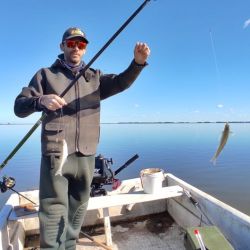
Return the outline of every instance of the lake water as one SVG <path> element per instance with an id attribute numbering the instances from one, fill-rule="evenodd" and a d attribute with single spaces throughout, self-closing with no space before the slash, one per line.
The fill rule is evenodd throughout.
<path id="1" fill-rule="evenodd" d="M 230 126 L 232 132 L 224 149 L 219 157 L 215 166 L 210 161 L 219 143 L 224 124 L 216 123 L 202 124 L 102 124 L 100 142 L 97 153 L 103 154 L 106 158 L 112 158 L 114 163 L 111 169 L 115 170 L 119 167 L 135 154 L 139 154 L 139 158 L 116 176 L 121 179 L 138 177 L 141 169 L 153 167 L 161 168 L 171 173 L 249 215 L 250 215 L 250 197 L 249 193 L 250 187 L 250 123 L 232 123 Z M 38 188 L 39 179 L 40 157 L 40 128 L 38 128 L 30 138 L 1 171 L 0 177 L 5 175 L 14 177 L 16 180 L 15 190 L 20 191 L 29 190 Z M 3 162 L 7 156 L 14 148 L 33 125 L 0 125 L 0 162 Z M 2 206 L 12 191 L 8 191 L 5 193 L 0 193 L 0 206 Z"/>

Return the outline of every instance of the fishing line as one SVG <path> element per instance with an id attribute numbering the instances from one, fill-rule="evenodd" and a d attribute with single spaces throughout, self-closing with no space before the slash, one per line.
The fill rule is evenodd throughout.
<path id="1" fill-rule="evenodd" d="M 215 44 L 211 28 L 209 31 L 211 43 L 214 60 L 216 71 L 218 83 L 218 92 L 217 94 L 219 99 L 220 97 L 221 98 L 223 92 L 221 90 L 221 77 L 220 70 L 218 64 L 217 55 L 215 47 Z M 229 122 L 227 121 L 224 128 L 219 146 L 215 154 L 211 160 L 211 163 L 212 161 L 214 165 L 216 164 L 216 160 L 226 143 L 230 131 L 229 128 Z M 223 108 L 224 104 L 218 99 L 217 102 L 217 108 Z"/>
<path id="2" fill-rule="evenodd" d="M 216 71 L 217 77 L 218 82 L 220 82 L 221 78 L 221 76 L 218 64 L 217 56 L 216 52 L 215 45 L 213 37 L 212 30 L 210 29 L 209 31 L 211 43 L 213 56 L 214 58 L 215 67 Z"/>

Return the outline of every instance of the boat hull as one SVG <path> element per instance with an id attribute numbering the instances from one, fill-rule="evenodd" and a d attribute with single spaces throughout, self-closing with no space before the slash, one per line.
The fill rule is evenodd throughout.
<path id="1" fill-rule="evenodd" d="M 108 206 L 108 218 L 112 224 L 124 221 L 135 220 L 144 216 L 168 212 L 180 227 L 185 228 L 197 226 L 216 225 L 236 250 L 245 250 L 249 249 L 250 235 L 250 217 L 187 183 L 171 174 L 165 174 L 165 180 L 164 184 L 168 187 L 178 187 L 176 193 L 166 198 L 159 197 L 152 200 L 147 200 L 149 196 L 139 194 L 143 193 L 140 179 L 138 178 L 122 181 L 121 185 L 117 190 L 108 192 L 109 199 L 112 199 L 122 194 L 133 194 L 130 196 L 122 196 L 127 198 L 123 202 L 118 199 L 112 206 Z M 37 212 L 27 215 L 15 217 L 14 208 L 25 202 L 25 201 L 16 194 L 12 194 L 0 213 L 0 243 L 3 249 L 14 249 L 16 250 L 23 249 L 25 236 L 39 233 L 39 225 Z M 83 227 L 98 225 L 102 225 L 105 218 L 104 207 L 96 208 L 96 199 L 94 202 L 94 198 L 90 198 L 89 206 Z M 27 196 L 32 200 L 38 202 L 38 190 L 34 191 L 24 192 L 23 195 Z M 138 200 L 133 198 L 134 193 L 138 195 Z M 110 201 L 106 204 L 110 204 Z"/>

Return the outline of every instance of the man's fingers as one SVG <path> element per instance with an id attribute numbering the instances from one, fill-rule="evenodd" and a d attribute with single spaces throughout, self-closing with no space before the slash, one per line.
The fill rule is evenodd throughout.
<path id="1" fill-rule="evenodd" d="M 136 45 L 137 49 L 138 49 L 141 50 L 139 49 L 144 49 L 148 48 L 148 45 L 146 43 L 138 42 Z"/>
<path id="2" fill-rule="evenodd" d="M 146 43 L 138 42 L 137 43 L 135 49 L 136 53 L 142 54 L 144 55 L 148 55 L 146 56 L 150 55 L 150 51 L 149 47 Z"/>
<path id="3" fill-rule="evenodd" d="M 54 94 L 49 94 L 51 95 L 46 95 L 42 96 L 41 100 L 41 104 L 45 106 L 48 109 L 54 111 L 58 109 L 63 107 L 63 106 L 67 104 L 65 100 Z"/>
<path id="4" fill-rule="evenodd" d="M 55 99 L 58 103 L 59 104 L 63 106 L 67 104 L 65 100 L 64 99 L 59 97 L 60 96 L 55 95 L 55 97 L 54 95 Z"/>

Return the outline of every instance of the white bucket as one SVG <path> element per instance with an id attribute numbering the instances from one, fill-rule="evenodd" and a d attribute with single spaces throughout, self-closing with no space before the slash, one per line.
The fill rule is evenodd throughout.
<path id="1" fill-rule="evenodd" d="M 141 170 L 140 175 L 142 186 L 144 190 L 145 193 L 147 193 L 151 194 L 160 192 L 162 188 L 162 183 L 164 179 L 164 172 L 162 169 L 158 168 L 149 168 L 147 169 Z"/>

